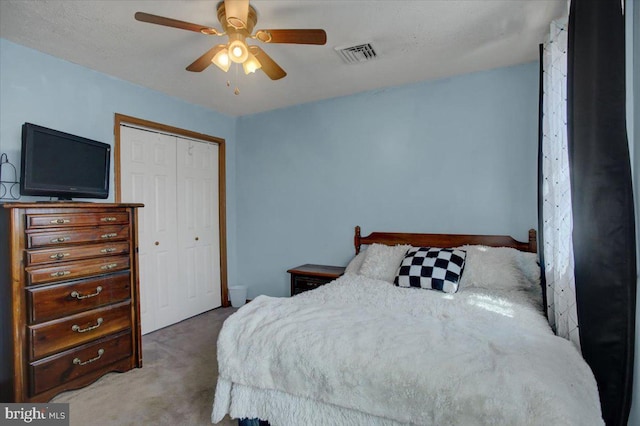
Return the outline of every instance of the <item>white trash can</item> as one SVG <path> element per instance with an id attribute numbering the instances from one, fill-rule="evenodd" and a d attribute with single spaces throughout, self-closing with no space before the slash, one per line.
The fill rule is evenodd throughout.
<path id="1" fill-rule="evenodd" d="M 239 286 L 228 286 L 230 300 L 232 307 L 238 308 L 242 306 L 246 303 L 247 293 L 247 286 L 237 285 Z"/>

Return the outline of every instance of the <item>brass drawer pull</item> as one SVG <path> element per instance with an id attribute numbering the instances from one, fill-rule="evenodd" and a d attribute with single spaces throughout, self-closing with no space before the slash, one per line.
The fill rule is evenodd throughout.
<path id="1" fill-rule="evenodd" d="M 50 221 L 51 224 L 66 224 L 71 222 L 70 219 L 55 219 Z"/>
<path id="2" fill-rule="evenodd" d="M 65 276 L 70 275 L 71 272 L 69 271 L 59 271 L 50 274 L 51 277 L 61 277 Z"/>
<path id="3" fill-rule="evenodd" d="M 50 256 L 51 259 L 58 260 L 62 259 L 69 256 L 71 254 L 67 253 L 64 253 L 61 252 L 54 254 Z"/>
<path id="4" fill-rule="evenodd" d="M 102 319 L 101 317 L 97 319 L 97 321 L 96 325 L 90 326 L 84 329 L 81 329 L 79 325 L 74 324 L 72 327 L 72 331 L 80 333 L 82 333 L 96 329 L 103 323 L 103 317 Z"/>
<path id="5" fill-rule="evenodd" d="M 119 265 L 116 263 L 110 263 L 112 264 L 108 264 L 101 266 L 101 270 L 110 270 L 115 268 Z"/>
<path id="6" fill-rule="evenodd" d="M 105 239 L 117 237 L 119 235 L 116 233 L 109 233 L 101 235 L 101 238 Z"/>
<path id="7" fill-rule="evenodd" d="M 100 250 L 101 253 L 111 253 L 116 251 L 118 249 L 111 247 L 109 248 L 105 248 Z"/>
<path id="8" fill-rule="evenodd" d="M 101 218 L 101 221 L 106 222 L 113 222 L 117 221 L 117 218 L 115 217 L 105 217 Z"/>
<path id="9" fill-rule="evenodd" d="M 72 298 L 76 298 L 79 300 L 94 297 L 100 294 L 103 289 L 101 286 L 97 286 L 96 291 L 97 292 L 89 294 L 82 296 L 84 295 L 81 295 L 76 291 L 71 292 L 70 295 Z"/>
<path id="10" fill-rule="evenodd" d="M 60 243 L 65 242 L 70 240 L 70 237 L 60 237 L 49 240 L 52 243 Z"/>
<path id="11" fill-rule="evenodd" d="M 78 358 L 74 358 L 73 360 L 73 364 L 78 365 L 85 365 L 93 362 L 101 358 L 101 356 L 105 353 L 104 349 L 100 348 L 97 353 L 98 353 L 98 356 L 83 362 Z"/>

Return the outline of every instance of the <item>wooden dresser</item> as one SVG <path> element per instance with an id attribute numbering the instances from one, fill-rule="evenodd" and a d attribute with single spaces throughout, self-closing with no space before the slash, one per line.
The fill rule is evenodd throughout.
<path id="1" fill-rule="evenodd" d="M 61 391 L 83 387 L 110 371 L 125 371 L 142 366 L 137 252 L 136 209 L 142 204 L 127 204 L 53 202 L 49 203 L 0 203 L 0 392 L 3 402 L 46 402 Z"/>

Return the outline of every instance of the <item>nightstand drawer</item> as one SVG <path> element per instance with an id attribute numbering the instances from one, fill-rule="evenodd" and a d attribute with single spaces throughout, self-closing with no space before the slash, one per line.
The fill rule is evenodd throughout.
<path id="1" fill-rule="evenodd" d="M 287 272 L 291 274 L 291 296 L 310 290 L 313 290 L 338 278 L 344 273 L 345 268 L 343 267 L 323 265 L 305 264 L 289 270 Z"/>
<path id="2" fill-rule="evenodd" d="M 332 281 L 333 280 L 328 278 L 324 278 L 306 277 L 303 276 L 299 277 L 295 277 L 293 285 L 294 289 L 294 295 L 305 291 L 312 290 Z"/>

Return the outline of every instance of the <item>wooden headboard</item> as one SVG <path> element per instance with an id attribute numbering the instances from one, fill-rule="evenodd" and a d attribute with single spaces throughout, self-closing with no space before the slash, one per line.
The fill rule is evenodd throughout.
<path id="1" fill-rule="evenodd" d="M 537 248 L 536 231 L 530 228 L 528 235 L 528 242 L 521 242 L 516 240 L 509 236 L 485 235 L 439 234 L 397 233 L 392 233 L 374 232 L 365 237 L 361 237 L 361 230 L 359 226 L 356 226 L 354 239 L 355 251 L 357 255 L 360 251 L 361 245 L 375 243 L 388 245 L 407 244 L 420 247 L 456 247 L 464 245 L 484 245 L 494 247 L 511 247 L 523 251 L 537 253 Z"/>

